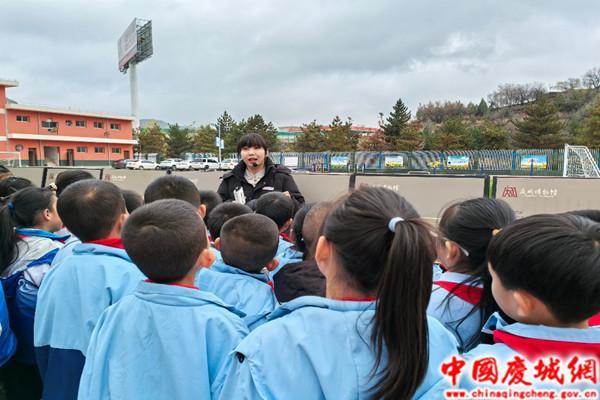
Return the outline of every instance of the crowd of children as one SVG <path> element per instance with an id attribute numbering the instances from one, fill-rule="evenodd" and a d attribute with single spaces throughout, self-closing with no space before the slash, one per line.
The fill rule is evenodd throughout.
<path id="1" fill-rule="evenodd" d="M 409 201 L 390 189 L 365 186 L 332 201 L 299 205 L 280 192 L 265 193 L 250 206 L 222 200 L 214 191 L 199 191 L 189 179 L 169 174 L 152 181 L 142 197 L 75 169 L 59 174 L 54 185 L 38 189 L 30 181 L 5 173 L 0 181 L 0 382 L 9 399 L 416 399 L 444 399 L 450 389 L 509 387 L 503 380 L 480 382 L 469 372 L 455 380 L 448 372 L 449 359 L 467 363 L 489 356 L 506 363 L 517 358 L 534 363 L 546 357 L 595 359 L 595 380 L 580 380 L 574 387 L 592 390 L 600 386 L 600 327 L 595 327 L 600 311 L 600 213 L 592 209 L 557 215 L 537 215 L 518 219 L 506 202 L 484 198 L 460 201 L 446 208 L 435 226 L 422 219 Z"/>

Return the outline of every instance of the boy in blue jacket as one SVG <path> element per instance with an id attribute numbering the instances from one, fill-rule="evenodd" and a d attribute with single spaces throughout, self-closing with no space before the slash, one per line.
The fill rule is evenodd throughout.
<path id="1" fill-rule="evenodd" d="M 231 219 L 224 224 L 219 237 L 214 244 L 221 253 L 223 262 L 216 265 L 214 269 L 201 269 L 196 278 L 197 285 L 203 290 L 209 291 L 215 294 L 225 302 L 234 306 L 246 314 L 244 320 L 250 329 L 262 324 L 278 304 L 273 289 L 272 283 L 268 276 L 268 271 L 273 270 L 277 265 L 275 258 L 278 240 L 278 231 L 275 223 L 263 215 L 251 214 L 246 214 Z"/>
<path id="2" fill-rule="evenodd" d="M 112 183 L 95 180 L 83 180 L 70 185 L 59 197 L 57 209 L 66 228 L 83 242 L 75 246 L 72 254 L 50 269 L 40 287 L 34 324 L 34 342 L 38 364 L 44 385 L 43 396 L 44 400 L 63 399 L 75 399 L 91 333 L 102 312 L 134 289 L 144 277 L 131 261 L 123 247 L 121 239 L 121 228 L 128 215 L 120 189 Z"/>
<path id="3" fill-rule="evenodd" d="M 149 279 L 139 284 L 135 292 L 104 312 L 92 335 L 79 390 L 79 399 L 121 398 L 130 400 L 141 399 L 209 399 L 218 396 L 227 370 L 232 362 L 229 354 L 247 333 L 247 328 L 231 306 L 225 304 L 213 294 L 194 287 L 194 278 L 198 269 L 210 267 L 215 258 L 209 248 L 204 224 L 194 208 L 181 200 L 160 200 L 140 208 L 132 213 L 123 230 L 123 239 L 126 250 L 136 264 Z"/>

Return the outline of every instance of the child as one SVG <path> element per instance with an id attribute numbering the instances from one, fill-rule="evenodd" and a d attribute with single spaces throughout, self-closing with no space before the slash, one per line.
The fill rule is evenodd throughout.
<path id="1" fill-rule="evenodd" d="M 495 300 L 505 313 L 518 322 L 507 325 L 496 313 L 488 322 L 485 328 L 493 332 L 495 345 L 481 345 L 467 354 L 467 358 L 495 357 L 499 362 L 505 362 L 517 355 L 531 363 L 530 368 L 540 360 L 552 356 L 561 358 L 564 363 L 561 367 L 568 371 L 567 364 L 575 354 L 581 359 L 591 357 L 596 359 L 596 364 L 600 363 L 600 327 L 588 327 L 588 319 L 600 311 L 600 225 L 581 217 L 566 214 L 562 215 L 535 215 L 518 220 L 497 234 L 492 240 L 488 248 L 489 269 L 493 279 L 492 289 Z M 565 376 L 565 387 L 571 381 Z M 598 388 L 588 383 L 589 388 Z"/>
<path id="2" fill-rule="evenodd" d="M 468 200 L 452 205 L 445 210 L 439 222 L 439 237 L 437 249 L 438 256 L 447 270 L 434 281 L 432 294 L 428 308 L 428 314 L 443 323 L 456 337 L 462 349 L 467 351 L 479 344 L 481 328 L 490 315 L 498 310 L 491 293 L 491 280 L 487 267 L 486 252 L 488 244 L 496 230 L 501 229 L 515 220 L 515 214 L 508 204 L 500 200 L 477 198 Z"/>
<path id="3" fill-rule="evenodd" d="M 122 190 L 122 194 L 125 201 L 127 211 L 130 214 L 135 210 L 143 205 L 144 201 L 142 197 L 136 192 L 132 190 Z"/>
<path id="4" fill-rule="evenodd" d="M 6 203 L 10 195 L 26 187 L 34 186 L 30 180 L 20 177 L 9 176 L 4 179 L 0 180 L 0 206 Z"/>
<path id="5" fill-rule="evenodd" d="M 218 205 L 210 214 L 208 218 L 208 228 L 211 240 L 213 242 L 220 237 L 222 227 L 228 220 L 241 215 L 253 213 L 251 209 L 245 205 L 229 202 Z"/>
<path id="6" fill-rule="evenodd" d="M 206 209 L 204 220 L 205 224 L 206 224 L 211 213 L 218 205 L 222 204 L 222 200 L 220 196 L 215 192 L 211 190 L 200 190 L 201 203 L 205 205 Z"/>
<path id="7" fill-rule="evenodd" d="M 16 375 L 25 376 L 29 383 L 25 389 L 12 388 L 12 378 L 8 378 L 7 386 L 10 394 L 15 390 L 23 397 L 41 397 L 41 383 L 37 371 L 33 343 L 34 316 L 38 289 L 54 257 L 66 238 L 58 236 L 54 233 L 61 228 L 62 223 L 56 209 L 56 197 L 53 191 L 30 186 L 18 191 L 8 198 L 6 204 L 0 208 L 0 268 L 3 287 L 11 319 L 11 327 L 17 339 L 17 349 L 15 358 L 8 369 Z"/>
<path id="8" fill-rule="evenodd" d="M 257 200 L 255 212 L 268 217 L 276 223 L 278 228 L 280 237 L 277 252 L 277 257 L 283 259 L 289 260 L 293 259 L 302 260 L 302 253 L 292 248 L 293 244 L 290 240 L 287 233 L 293 222 L 294 204 L 289 197 L 279 192 L 274 192 L 263 195 Z"/>
<path id="9" fill-rule="evenodd" d="M 194 287 L 194 276 L 199 269 L 209 267 L 215 258 L 209 250 L 205 227 L 195 208 L 180 200 L 159 200 L 136 210 L 126 222 L 123 232 L 123 241 L 126 249 L 135 263 L 149 279 L 139 284 L 133 295 L 127 296 L 104 312 L 92 335 L 79 392 L 79 399 L 121 398 L 130 400 L 141 399 L 209 399 L 218 397 L 226 371 L 233 360 L 228 355 L 247 333 L 247 329 L 234 310 L 212 294 Z"/>
<path id="10" fill-rule="evenodd" d="M 177 199 L 185 201 L 195 207 L 202 218 L 206 215 L 206 206 L 202 204 L 200 194 L 197 188 L 189 179 L 176 175 L 166 175 L 156 179 L 149 184 L 144 193 L 144 203 L 148 204 L 154 201 L 164 199 Z"/>
<path id="11" fill-rule="evenodd" d="M 325 278 L 320 271 L 314 259 L 314 247 L 318 238 L 320 229 L 325 218 L 333 204 L 329 202 L 322 202 L 314 204 L 306 204 L 294 215 L 293 234 L 296 249 L 304 254 L 302 260 L 290 263 L 273 277 L 276 296 L 279 302 L 287 302 L 301 296 L 310 295 L 325 297 Z"/>
<path id="12" fill-rule="evenodd" d="M 199 288 L 214 293 L 226 303 L 234 306 L 246 314 L 244 320 L 251 330 L 264 322 L 266 318 L 278 304 L 273 292 L 272 282 L 268 278 L 267 271 L 273 270 L 277 266 L 277 262 L 274 258 L 277 247 L 278 231 L 275 223 L 265 216 L 254 214 L 245 214 L 231 219 L 224 224 L 219 238 L 215 240 L 215 245 L 220 252 L 224 262 L 217 270 L 207 269 L 201 269 L 196 278 L 196 283 Z"/>
<path id="13" fill-rule="evenodd" d="M 412 206 L 395 192 L 381 187 L 363 187 L 346 196 L 328 215 L 316 251 L 316 260 L 327 281 L 327 298 L 305 296 L 280 306 L 269 318 L 269 322 L 259 327 L 243 340 L 232 355 L 234 361 L 224 386 L 222 399 L 345 399 L 374 398 L 378 399 L 443 398 L 442 392 L 447 384 L 439 370 L 440 364 L 448 357 L 456 354 L 456 339 L 436 320 L 425 315 L 432 282 L 432 263 L 435 257 L 435 248 L 428 224 L 421 220 Z"/>
<path id="14" fill-rule="evenodd" d="M 120 237 L 123 224 L 128 215 L 120 189 L 112 183 L 96 180 L 83 180 L 70 185 L 61 195 L 58 201 L 58 211 L 66 227 L 83 242 L 72 248 L 74 253 L 50 269 L 39 292 L 38 305 L 35 318 L 35 338 L 36 354 L 41 375 L 44 382 L 44 399 L 75 399 L 91 333 L 100 315 L 106 308 L 134 290 L 137 285 L 144 277 L 131 261 L 124 249 Z"/>

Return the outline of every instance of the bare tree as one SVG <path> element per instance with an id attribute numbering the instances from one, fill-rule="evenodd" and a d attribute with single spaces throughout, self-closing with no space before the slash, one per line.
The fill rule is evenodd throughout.
<path id="1" fill-rule="evenodd" d="M 600 68 L 595 67 L 589 70 L 583 75 L 583 79 L 582 79 L 584 87 L 591 89 L 591 88 L 595 89 L 600 88 Z"/>

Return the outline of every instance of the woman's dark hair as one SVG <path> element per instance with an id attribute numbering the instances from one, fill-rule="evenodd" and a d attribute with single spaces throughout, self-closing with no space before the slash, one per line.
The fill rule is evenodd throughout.
<path id="1" fill-rule="evenodd" d="M 509 290 L 523 290 L 534 296 L 546 305 L 557 320 L 564 324 L 578 323 L 586 320 L 600 312 L 600 225 L 586 218 L 568 214 L 558 215 L 544 214 L 531 216 L 518 220 L 496 235 L 489 245 L 488 258 L 492 268 L 505 288 Z"/>
<path id="2" fill-rule="evenodd" d="M 600 210 L 594 209 L 584 209 L 586 210 L 581 210 L 571 211 L 567 213 L 569 214 L 584 217 L 589 219 L 597 223 L 600 223 Z"/>
<path id="3" fill-rule="evenodd" d="M 294 235 L 294 243 L 297 250 L 305 254 L 307 250 L 302 231 L 304 223 L 305 218 L 308 213 L 315 203 L 308 203 L 298 210 L 294 216 L 292 228 Z"/>
<path id="4" fill-rule="evenodd" d="M 372 340 L 376 354 L 376 362 L 372 372 L 378 381 L 372 386 L 372 397 L 379 399 L 407 399 L 412 397 L 425 376 L 429 360 L 428 337 L 428 326 L 426 312 L 432 288 L 432 264 L 435 258 L 435 245 L 430 226 L 422 220 L 411 204 L 395 192 L 382 187 L 362 187 L 344 198 L 328 215 L 323 230 L 324 236 L 332 243 L 340 261 L 347 283 L 364 292 L 376 294 L 378 299 L 375 312 Z M 390 220 L 395 217 L 403 218 L 390 231 Z M 385 358 L 388 362 L 381 372 L 376 372 Z"/>
<path id="5" fill-rule="evenodd" d="M 56 178 L 54 183 L 55 183 L 58 196 L 70 185 L 78 181 L 88 179 L 95 179 L 93 175 L 89 172 L 84 170 L 76 169 L 66 170 L 59 173 Z"/>
<path id="6" fill-rule="evenodd" d="M 476 198 L 453 204 L 444 211 L 439 222 L 438 228 L 442 236 L 442 240 L 449 240 L 459 245 L 468 255 L 461 251 L 461 258 L 458 266 L 461 271 L 471 276 L 461 283 L 474 286 L 478 284 L 483 284 L 483 294 L 478 304 L 472 308 L 470 312 L 458 321 L 458 326 L 474 313 L 480 312 L 481 327 L 491 314 L 499 310 L 491 292 L 491 277 L 488 270 L 486 255 L 487 248 L 495 230 L 501 229 L 513 222 L 516 217 L 514 212 L 505 201 L 486 198 Z M 479 328 L 478 333 L 470 338 L 460 338 L 467 343 L 461 343 L 462 348 L 468 348 L 480 340 Z M 455 295 L 454 289 L 447 295 L 446 300 Z M 450 303 L 446 301 L 446 308 Z"/>
<path id="7" fill-rule="evenodd" d="M 34 185 L 30 180 L 20 177 L 10 176 L 0 181 L 0 205 L 6 202 L 9 197 L 18 191 L 24 188 L 29 187 Z"/>
<path id="8" fill-rule="evenodd" d="M 41 211 L 52 207 L 52 201 L 54 197 L 54 192 L 48 189 L 44 189 L 35 187 L 27 187 L 12 195 L 5 204 L 0 209 L 0 271 L 3 271 L 18 258 L 18 251 L 16 245 L 19 238 L 14 228 L 28 228 L 36 225 Z"/>
<path id="9" fill-rule="evenodd" d="M 241 137 L 237 145 L 237 153 L 241 155 L 241 150 L 245 147 L 256 147 L 263 148 L 267 153 L 268 149 L 268 145 L 265 139 L 259 134 L 255 133 L 251 133 L 245 135 Z"/>

